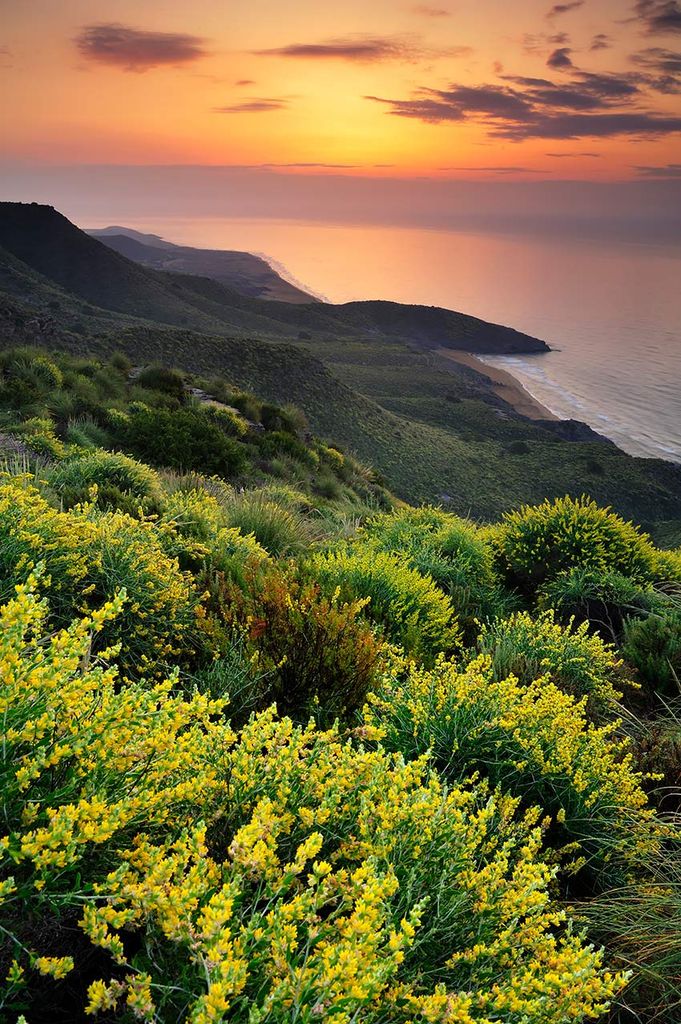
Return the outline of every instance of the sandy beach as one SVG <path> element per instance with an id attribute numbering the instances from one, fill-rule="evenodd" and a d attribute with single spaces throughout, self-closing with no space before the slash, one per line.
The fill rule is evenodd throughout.
<path id="1" fill-rule="evenodd" d="M 492 382 L 494 392 L 522 415 L 534 420 L 551 420 L 556 422 L 559 418 L 532 396 L 513 375 L 502 369 L 486 364 L 472 354 L 460 351 L 443 348 L 438 348 L 436 354 L 455 362 L 468 367 L 485 376 Z"/>

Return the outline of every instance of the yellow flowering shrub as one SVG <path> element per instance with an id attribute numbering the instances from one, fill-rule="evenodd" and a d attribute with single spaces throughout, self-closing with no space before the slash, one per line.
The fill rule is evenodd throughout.
<path id="1" fill-rule="evenodd" d="M 297 727 L 269 711 L 251 719 L 238 735 L 226 724 L 219 702 L 170 695 L 170 684 L 117 686 L 116 671 L 90 659 L 91 640 L 120 609 L 123 596 L 56 634 L 44 636 L 47 606 L 35 596 L 31 579 L 0 612 L 0 768 L 5 796 L 0 854 L 0 921 L 10 953 L 2 1012 L 20 1003 L 30 1021 L 33 977 L 59 978 L 80 968 L 78 959 L 52 949 L 62 915 L 77 911 L 80 927 L 107 966 L 87 990 L 85 1013 L 158 1022 L 273 1024 L 330 1018 L 339 1024 L 430 1021 L 451 1024 L 565 1024 L 598 1018 L 626 981 L 604 966 L 602 953 L 589 946 L 549 898 L 552 871 L 540 857 L 542 834 L 536 809 L 520 813 L 517 800 L 481 786 L 444 785 L 421 758 L 408 762 L 330 730 Z M 54 989 L 67 1002 L 60 1011 L 76 1020 L 83 1012 L 69 987 Z M 51 925 L 32 933 L 33 948 L 27 945 L 28 922 L 37 911 Z"/>
<path id="2" fill-rule="evenodd" d="M 532 592 L 536 587 L 577 566 L 588 568 L 613 571 L 641 582 L 655 578 L 656 552 L 648 537 L 609 509 L 601 507 L 585 496 L 577 499 L 567 496 L 535 506 L 524 506 L 517 511 L 507 513 L 494 535 L 501 567 L 510 582 L 525 592 Z"/>
<path id="3" fill-rule="evenodd" d="M 329 592 L 337 591 L 343 601 L 367 599 L 366 614 L 374 622 L 382 627 L 387 637 L 421 659 L 431 659 L 439 652 L 450 652 L 460 645 L 461 635 L 452 601 L 436 585 L 431 577 L 422 575 L 399 556 L 365 547 L 355 550 L 344 548 L 311 559 L 311 575 Z"/>
<path id="4" fill-rule="evenodd" d="M 662 833 L 642 787 L 643 777 L 636 769 L 628 743 L 614 738 L 617 722 L 598 728 L 587 721 L 584 697 L 580 702 L 554 685 L 547 675 L 523 686 L 514 676 L 495 680 L 490 655 L 479 655 L 464 670 L 441 658 L 432 670 L 396 661 L 376 693 L 369 696 L 365 716 L 368 725 L 379 729 L 384 745 L 409 757 L 419 757 L 428 750 L 446 778 L 459 781 L 477 772 L 521 799 L 525 805 L 538 805 L 552 817 L 551 842 L 569 856 L 568 868 L 574 873 L 581 870 L 582 882 L 600 886 L 627 876 L 628 865 L 644 851 L 656 852 Z"/>
<path id="5" fill-rule="evenodd" d="M 431 505 L 418 508 L 403 508 L 374 517 L 359 532 L 355 541 L 381 551 L 401 554 L 410 566 L 433 579 L 442 590 L 450 596 L 459 620 L 470 640 L 477 634 L 479 621 L 489 619 L 504 612 L 509 606 L 508 598 L 503 595 L 494 563 L 494 553 L 483 532 L 473 523 Z"/>
<path id="6" fill-rule="evenodd" d="M 152 521 L 141 521 L 117 511 L 102 512 L 90 505 L 78 506 L 67 513 L 54 510 L 26 479 L 19 478 L 0 486 L 0 570 L 6 595 L 39 563 L 45 567 L 44 583 L 57 624 L 68 622 L 75 613 L 97 607 L 124 586 L 129 597 L 124 609 L 103 635 L 105 645 L 127 638 L 119 664 L 137 676 L 155 670 L 156 666 L 185 656 L 195 622 L 195 612 L 199 596 L 190 577 L 180 572 L 177 562 L 163 551 L 161 532 Z"/>
<path id="7" fill-rule="evenodd" d="M 493 678 L 499 682 L 512 674 L 522 683 L 529 683 L 546 675 L 561 689 L 579 698 L 587 697 L 587 709 L 590 714 L 600 714 L 610 709 L 623 695 L 616 687 L 621 681 L 622 660 L 618 658 L 612 644 L 607 644 L 596 634 L 589 633 L 589 622 L 585 621 L 576 627 L 572 618 L 564 626 L 555 621 L 554 612 L 550 610 L 533 617 L 524 612 L 482 627 L 478 643 L 478 652 L 490 655 Z"/>

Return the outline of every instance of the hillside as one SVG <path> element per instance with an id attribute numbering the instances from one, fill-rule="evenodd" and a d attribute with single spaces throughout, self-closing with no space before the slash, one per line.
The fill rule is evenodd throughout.
<path id="1" fill-rule="evenodd" d="M 107 1023 L 286 1024 L 329 1017 L 345 1022 L 500 1024 L 656 1024 L 677 1019 L 681 1003 L 678 830 L 680 723 L 674 700 L 681 668 L 681 551 L 658 548 L 638 527 L 584 497 L 525 506 L 484 527 L 441 508 L 396 503 L 369 468 L 312 435 L 299 408 L 270 403 L 222 378 L 192 376 L 162 365 L 133 366 L 119 351 L 108 361 L 16 347 L 0 351 L 0 788 L 3 794 L 0 852 L 0 1017 L 37 1024 L 87 1024 L 97 1013 Z M 328 384 L 307 356 L 320 401 Z"/>
<path id="2" fill-rule="evenodd" d="M 129 259 L 152 269 L 208 277 L 235 290 L 245 296 L 284 302 L 305 304 L 318 301 L 314 297 L 286 281 L 262 258 L 246 252 L 202 249 L 174 244 L 153 235 L 144 235 L 126 228 L 112 227 L 85 232 Z"/>
<path id="3" fill-rule="evenodd" d="M 659 536 L 675 536 L 681 524 L 681 467 L 666 462 L 631 458 L 582 424 L 527 420 L 498 397 L 484 376 L 437 356 L 422 334 L 418 342 L 382 333 L 402 330 L 399 309 L 415 332 L 420 321 L 431 331 L 477 331 L 481 322 L 446 311 L 384 303 L 354 303 L 344 307 L 348 320 L 331 330 L 330 308 L 320 304 L 305 306 L 249 299 L 210 279 L 152 271 L 136 265 L 83 233 L 47 207 L 0 206 L 0 234 L 35 266 L 22 262 L 16 253 L 0 255 L 0 346 L 27 342 L 83 355 L 122 352 L 137 366 L 156 361 L 207 377 L 219 375 L 276 403 L 293 402 L 305 411 L 313 430 L 378 469 L 394 493 L 407 500 L 440 502 L 454 511 L 488 521 L 520 503 L 585 492 L 638 521 Z M 190 323 L 168 324 L 164 303 L 170 294 L 174 318 L 184 310 Z M 317 327 L 300 339 L 296 321 L 302 314 Z M 25 239 L 19 227 L 24 217 L 35 224 Z M 512 344 L 514 333 L 501 329 L 497 341 Z M 121 314 L 106 294 L 109 286 L 117 296 L 115 304 L 129 311 Z M 375 314 L 381 329 L 368 329 Z M 277 313 L 278 321 L 253 310 Z M 59 230 L 53 238 L 48 225 L 55 222 Z M 82 296 L 97 296 L 106 308 Z M 493 338 L 494 325 L 482 325 Z M 93 275 L 86 272 L 90 255 Z"/>
<path id="4" fill-rule="evenodd" d="M 93 305 L 142 318 L 208 332 L 256 333 L 273 337 L 294 337 L 302 332 L 311 338 L 378 336 L 405 339 L 414 334 L 417 341 L 429 347 L 462 347 L 472 351 L 503 352 L 546 350 L 545 343 L 518 332 L 446 310 L 381 302 L 353 303 L 338 306 L 314 302 L 302 305 L 251 298 L 206 277 L 152 270 L 141 266 L 86 234 L 52 208 L 35 204 L 0 203 L 0 247 L 46 278 Z"/>

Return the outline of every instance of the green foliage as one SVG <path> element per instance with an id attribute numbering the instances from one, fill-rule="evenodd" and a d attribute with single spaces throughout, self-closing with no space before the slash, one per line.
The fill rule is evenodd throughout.
<path id="1" fill-rule="evenodd" d="M 46 356 L 35 350 L 16 348 L 6 350 L 0 353 L 0 395 L 3 404 L 16 408 L 44 401 L 53 392 L 61 388 L 63 381 L 62 373 L 57 365 Z"/>
<path id="2" fill-rule="evenodd" d="M 389 639 L 402 645 L 406 651 L 420 658 L 431 661 L 438 652 L 453 652 L 460 645 L 461 635 L 454 608 L 449 598 L 441 592 L 430 577 L 423 576 L 399 556 L 364 548 L 356 550 L 343 549 L 314 557 L 310 565 L 310 571 L 328 593 L 338 593 L 344 601 L 367 599 L 366 613 L 372 621 L 381 626 Z"/>
<path id="3" fill-rule="evenodd" d="M 135 515 L 140 508 L 147 513 L 157 511 L 161 501 L 161 485 L 157 474 L 146 465 L 119 453 L 97 450 L 91 453 L 63 460 L 48 476 L 49 482 L 58 493 L 64 507 L 68 508 L 90 500 L 92 487 L 96 487 L 94 499 L 99 507 L 120 509 Z"/>
<path id="4" fill-rule="evenodd" d="M 509 582 L 529 595 L 537 587 L 554 579 L 560 573 L 579 567 L 590 569 L 616 572 L 642 583 L 654 579 L 656 560 L 655 551 L 647 536 L 610 510 L 601 508 L 592 500 L 586 497 L 576 499 L 567 497 L 533 507 L 525 506 L 518 511 L 507 513 L 497 537 L 499 563 Z"/>
<path id="5" fill-rule="evenodd" d="M 256 492 L 235 493 L 225 502 L 224 511 L 228 524 L 239 529 L 243 535 L 253 535 L 256 540 L 271 556 L 283 556 L 301 553 L 310 543 L 310 531 L 307 523 L 303 517 L 293 509 L 284 507 Z"/>
<path id="6" fill-rule="evenodd" d="M 576 627 L 571 619 L 564 627 L 555 622 L 553 611 L 548 611 L 534 618 L 524 612 L 482 627 L 477 651 L 490 657 L 492 678 L 500 682 L 513 674 L 524 686 L 545 677 L 565 692 L 579 698 L 586 698 L 589 714 L 598 715 L 612 709 L 612 705 L 621 698 L 622 664 L 612 645 L 604 643 L 598 635 L 588 633 L 588 622 L 583 622 Z"/>
<path id="7" fill-rule="evenodd" d="M 579 876 L 575 885 L 601 888 L 628 879 L 638 857 L 658 852 L 663 832 L 647 807 L 642 775 L 637 771 L 628 743 L 614 739 L 612 725 L 598 728 L 588 722 L 583 704 L 543 678 L 524 686 L 512 677 L 496 681 L 488 656 L 480 656 L 462 670 L 440 658 L 433 669 L 396 665 L 372 697 L 365 717 L 370 724 L 380 728 L 382 743 L 410 758 L 429 752 L 445 777 L 455 781 L 477 771 L 530 806 L 540 807 L 553 818 L 546 841 L 567 859 L 566 871 Z"/>
<path id="8" fill-rule="evenodd" d="M 191 468 L 209 474 L 215 473 L 228 478 L 236 477 L 246 469 L 247 456 L 242 446 L 226 434 L 219 423 L 201 409 L 180 409 L 174 410 L 141 408 L 131 407 L 127 421 L 123 423 L 111 422 L 110 426 L 119 444 L 140 458 L 154 465 L 183 469 Z"/>
<path id="9" fill-rule="evenodd" d="M 665 612 L 650 613 L 645 619 L 627 619 L 624 628 L 623 654 L 626 660 L 636 668 L 642 681 L 654 692 L 678 697 L 681 692 L 681 609 L 678 605 Z"/>
<path id="10" fill-rule="evenodd" d="M 158 364 L 154 364 L 143 369 L 135 378 L 136 384 L 144 389 L 161 392 L 181 402 L 184 397 L 185 387 L 183 375 L 175 371 Z"/>
<path id="11" fill-rule="evenodd" d="M 645 587 L 619 572 L 609 570 L 578 567 L 569 571 L 562 572 L 542 586 L 538 592 L 538 607 L 554 609 L 558 618 L 564 623 L 573 618 L 578 622 L 587 622 L 614 641 L 621 639 L 624 622 L 627 617 L 644 615 L 659 605 L 664 605 L 664 598 L 650 587 Z"/>
<path id="12" fill-rule="evenodd" d="M 502 591 L 494 566 L 492 550 L 483 533 L 470 522 L 436 508 L 426 506 L 419 509 L 405 508 L 371 519 L 360 535 L 360 540 L 366 538 L 370 545 L 380 551 L 400 553 L 410 565 L 423 575 L 431 577 L 445 593 L 450 596 L 466 638 L 470 641 L 477 634 L 479 621 L 489 620 L 509 609 L 512 601 Z"/>

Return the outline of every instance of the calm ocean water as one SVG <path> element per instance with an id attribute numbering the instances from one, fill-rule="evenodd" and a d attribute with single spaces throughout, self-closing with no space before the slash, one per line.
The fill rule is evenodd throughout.
<path id="1" fill-rule="evenodd" d="M 170 241 L 198 246 L 247 250 L 266 256 L 287 277 L 333 302 L 372 298 L 441 305 L 511 326 L 545 340 L 555 351 L 537 356 L 492 357 L 488 361 L 511 371 L 536 398 L 561 417 L 582 419 L 631 453 L 681 461 L 681 247 L 667 247 L 413 229 L 236 219 L 166 219 L 131 222 L 128 226 L 161 234 Z"/>

